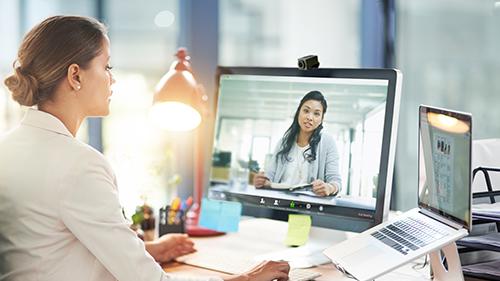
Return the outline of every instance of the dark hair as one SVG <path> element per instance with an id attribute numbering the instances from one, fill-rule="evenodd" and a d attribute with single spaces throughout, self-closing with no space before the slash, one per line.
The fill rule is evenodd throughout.
<path id="1" fill-rule="evenodd" d="M 320 102 L 323 108 L 323 112 L 322 119 L 327 109 L 327 103 L 324 97 L 321 92 L 317 91 L 310 91 L 303 97 L 295 113 L 294 119 L 291 125 L 285 133 L 281 143 L 280 149 L 276 156 L 276 162 L 280 158 L 283 162 L 290 161 L 288 154 L 297 138 L 300 131 L 300 128 L 298 120 L 299 113 L 302 106 L 306 101 L 311 100 L 315 100 Z M 314 130 L 309 140 L 310 147 L 304 152 L 304 157 L 309 162 L 316 160 L 317 146 L 321 139 L 321 135 L 320 133 L 323 128 L 322 121 L 319 126 Z"/>
<path id="2" fill-rule="evenodd" d="M 68 67 L 73 63 L 77 64 L 82 68 L 86 68 L 92 59 L 101 53 L 104 39 L 106 35 L 106 29 L 103 24 L 92 18 L 77 16 L 54 16 L 46 19 L 29 31 L 24 38 L 20 46 L 17 57 L 13 64 L 15 73 L 6 78 L 4 83 L 12 93 L 13 99 L 22 105 L 31 106 L 41 103 L 52 98 L 54 91 L 60 82 L 67 74 Z"/>

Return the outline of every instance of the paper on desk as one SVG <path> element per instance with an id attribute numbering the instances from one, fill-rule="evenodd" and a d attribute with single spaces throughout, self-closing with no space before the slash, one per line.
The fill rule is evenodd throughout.
<path id="1" fill-rule="evenodd" d="M 488 220 L 499 221 L 500 219 L 500 203 L 496 203 L 492 204 L 474 204 L 472 207 L 472 217 L 476 219 L 484 219 Z"/>
<path id="2" fill-rule="evenodd" d="M 286 239 L 284 244 L 291 246 L 300 246 L 305 245 L 308 239 L 311 226 L 311 217 L 307 215 L 290 214 L 288 221 L 288 231 Z"/>
<path id="3" fill-rule="evenodd" d="M 207 228 L 222 232 L 237 232 L 238 230 L 241 215 L 242 207 L 241 203 L 235 202 L 204 199 L 203 198 L 201 206 L 201 212 L 199 221 L 199 225 Z"/>
<path id="4" fill-rule="evenodd" d="M 478 213 L 482 212 L 499 213 L 500 215 L 500 202 L 496 202 L 498 203 L 486 203 L 476 204 L 472 205 L 472 212 L 478 212 Z"/>

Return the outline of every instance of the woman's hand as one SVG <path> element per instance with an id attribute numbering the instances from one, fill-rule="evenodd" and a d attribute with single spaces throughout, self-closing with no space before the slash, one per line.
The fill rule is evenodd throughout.
<path id="1" fill-rule="evenodd" d="M 271 183 L 269 179 L 265 176 L 264 172 L 260 172 L 256 174 L 253 179 L 253 184 L 256 188 L 269 187 L 270 187 Z"/>
<path id="2" fill-rule="evenodd" d="M 337 193 L 338 190 L 336 185 L 330 183 L 326 183 L 321 180 L 316 180 L 312 182 L 313 187 L 313 191 L 316 195 L 323 196 L 329 196 L 329 195 Z"/>
<path id="3" fill-rule="evenodd" d="M 157 262 L 162 263 L 168 262 L 173 260 L 178 257 L 195 252 L 194 246 L 194 242 L 188 238 L 187 234 L 165 234 L 158 239 L 154 241 L 146 243 L 146 249 Z"/>
<path id="4" fill-rule="evenodd" d="M 288 275 L 290 268 L 289 264 L 287 262 L 265 261 L 249 271 L 240 275 L 230 277 L 225 279 L 227 281 L 269 281 L 273 280 L 284 281 L 288 280 Z"/>

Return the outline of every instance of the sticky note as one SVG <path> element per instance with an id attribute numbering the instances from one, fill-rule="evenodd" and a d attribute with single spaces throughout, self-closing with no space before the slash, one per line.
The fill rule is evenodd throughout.
<path id="1" fill-rule="evenodd" d="M 203 198 L 201 206 L 201 212 L 199 221 L 199 225 L 207 228 L 222 232 L 236 232 L 238 231 L 242 208 L 241 203 L 235 202 L 204 199 Z"/>
<path id="2" fill-rule="evenodd" d="M 285 244 L 291 246 L 300 246 L 305 245 L 308 239 L 311 226 L 311 216 L 305 215 L 289 214 L 288 223 L 288 232 L 286 237 Z"/>

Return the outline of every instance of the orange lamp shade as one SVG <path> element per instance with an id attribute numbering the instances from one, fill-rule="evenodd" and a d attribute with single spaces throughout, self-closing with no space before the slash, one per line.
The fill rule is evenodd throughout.
<path id="1" fill-rule="evenodd" d="M 201 122 L 204 103 L 203 93 L 200 86 L 196 81 L 191 71 L 189 60 L 185 49 L 181 48 L 176 55 L 178 60 L 173 63 L 169 71 L 164 75 L 156 86 L 153 101 L 153 106 L 150 112 L 150 116 L 153 122 L 161 128 L 174 131 L 188 131 L 197 127 Z"/>

